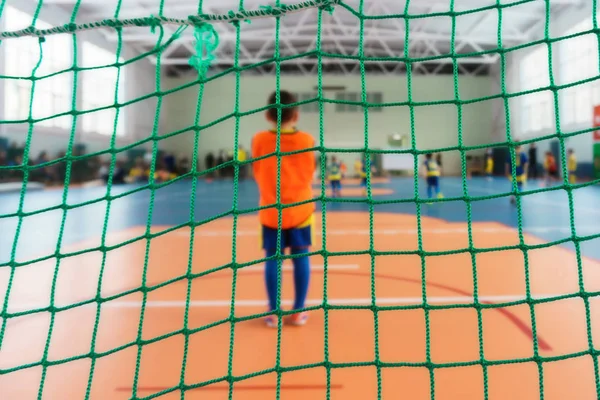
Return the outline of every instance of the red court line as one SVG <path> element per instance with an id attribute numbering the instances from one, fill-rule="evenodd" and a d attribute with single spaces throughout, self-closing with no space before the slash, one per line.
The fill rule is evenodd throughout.
<path id="1" fill-rule="evenodd" d="M 521 331 L 533 341 L 533 333 L 531 329 L 512 312 L 504 308 L 495 308 L 494 310 L 498 311 L 508 319 Z M 473 296 L 473 294 L 458 288 L 443 284 L 426 281 L 426 286 L 431 286 L 447 290 L 451 292 L 465 296 Z M 383 274 L 376 274 L 374 275 L 379 278 L 401 281 L 410 283 L 421 284 L 420 280 Z M 370 276 L 370 274 L 366 273 L 346 271 L 329 271 L 329 274 L 359 276 Z M 537 338 L 538 345 L 540 349 L 548 351 L 552 350 L 552 348 L 538 333 Z M 486 301 L 482 301 L 483 304 L 495 304 L 492 302 Z"/>
<path id="2" fill-rule="evenodd" d="M 292 384 L 284 385 L 280 385 L 280 390 L 326 390 L 328 385 L 316 384 Z M 274 385 L 234 385 L 235 391 L 253 391 L 276 390 L 278 386 Z M 229 386 L 221 385 L 208 385 L 208 386 L 190 389 L 188 390 L 219 391 L 224 391 L 229 390 Z M 173 387 L 147 386 L 141 386 L 137 388 L 138 392 L 142 391 L 147 392 L 149 391 L 154 392 L 158 392 L 172 388 Z M 132 392 L 133 388 L 131 387 L 117 387 L 114 391 L 121 392 Z M 335 390 L 344 388 L 342 384 L 331 384 L 328 388 Z"/>
<path id="3" fill-rule="evenodd" d="M 512 312 L 504 308 L 493 308 L 503 315 L 533 342 L 533 332 L 526 323 L 522 321 Z M 473 294 L 458 288 L 452 286 L 426 281 L 426 286 L 436 287 L 442 289 L 447 290 L 456 294 L 472 297 Z M 385 274 L 375 273 L 376 278 L 388 279 L 410 283 L 421 284 L 420 280 Z M 370 273 L 350 271 L 328 271 L 328 274 L 365 277 L 371 277 Z M 552 350 L 552 346 L 538 334 L 537 339 L 539 348 L 546 351 Z M 221 279 L 226 277 L 215 274 L 211 274 L 203 277 L 200 279 Z M 259 270 L 246 273 L 246 275 L 263 275 Z M 481 304 L 495 304 L 492 302 L 486 301 L 482 301 Z M 324 273 L 324 271 L 311 271 L 311 273 Z"/>

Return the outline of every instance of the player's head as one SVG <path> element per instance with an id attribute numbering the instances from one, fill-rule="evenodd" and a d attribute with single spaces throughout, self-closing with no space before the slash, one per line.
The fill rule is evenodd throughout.
<path id="1" fill-rule="evenodd" d="M 292 107 L 281 107 L 281 125 L 294 125 L 298 119 L 298 109 L 296 105 Z M 274 106 L 277 102 L 277 92 L 273 92 L 269 97 L 267 106 L 273 106 L 267 110 L 266 115 L 267 120 L 273 124 L 277 124 L 278 118 L 278 112 L 276 106 Z M 289 105 L 297 102 L 296 96 L 288 91 L 279 91 L 279 102 L 283 105 Z"/>
<path id="2" fill-rule="evenodd" d="M 552 156 L 552 152 L 550 151 L 548 151 L 545 153 L 547 157 L 548 157 Z"/>
<path id="3" fill-rule="evenodd" d="M 332 156 L 331 161 L 332 163 L 336 163 L 337 161 L 337 160 L 336 156 Z"/>
<path id="4" fill-rule="evenodd" d="M 568 150 L 568 154 L 570 155 L 574 154 L 574 150 L 571 148 L 569 149 Z"/>
<path id="5" fill-rule="evenodd" d="M 521 152 L 522 148 L 523 147 L 519 144 L 518 143 L 515 147 L 515 151 L 517 152 Z"/>
<path id="6" fill-rule="evenodd" d="M 433 154 L 432 153 L 429 153 L 425 154 L 426 161 L 427 160 L 431 160 L 433 156 Z"/>

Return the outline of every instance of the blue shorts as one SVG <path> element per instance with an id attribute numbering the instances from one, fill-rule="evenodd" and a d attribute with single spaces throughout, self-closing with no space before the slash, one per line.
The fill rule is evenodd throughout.
<path id="1" fill-rule="evenodd" d="M 332 190 L 337 190 L 341 189 L 341 181 L 339 180 L 331 180 L 330 182 Z"/>
<path id="2" fill-rule="evenodd" d="M 295 228 L 282 229 L 280 235 L 280 247 L 283 251 L 286 248 L 303 248 L 310 247 L 312 244 L 314 218 L 312 215 L 306 222 Z M 263 225 L 262 228 L 262 248 L 265 250 L 272 250 L 277 248 L 277 237 L 278 229 L 267 227 Z"/>
<path id="3" fill-rule="evenodd" d="M 360 186 L 362 187 L 366 187 L 367 185 L 367 179 L 366 177 L 362 177 L 361 179 Z"/>
<path id="4" fill-rule="evenodd" d="M 439 177 L 437 176 L 430 176 L 428 177 L 427 178 L 427 185 L 429 186 L 433 186 L 437 187 L 439 184 Z"/>

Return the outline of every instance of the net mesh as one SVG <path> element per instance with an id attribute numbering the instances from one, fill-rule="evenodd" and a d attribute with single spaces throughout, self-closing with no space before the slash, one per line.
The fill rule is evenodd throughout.
<path id="1" fill-rule="evenodd" d="M 184 350 L 179 384 L 146 397 L 152 399 L 178 390 L 183 398 L 186 391 L 220 382 L 228 383 L 228 397 L 233 398 L 235 383 L 257 376 L 272 373 L 277 375 L 276 398 L 281 398 L 281 374 L 301 369 L 324 368 L 326 372 L 326 398 L 331 398 L 331 374 L 333 369 L 352 367 L 374 367 L 377 372 L 377 398 L 382 398 L 382 369 L 396 367 L 426 368 L 429 372 L 430 398 L 436 397 L 436 372 L 443 368 L 479 366 L 483 373 L 483 398 L 489 398 L 488 369 L 492 366 L 517 363 L 536 363 L 538 371 L 540 399 L 544 397 L 544 363 L 584 356 L 592 356 L 597 397 L 600 398 L 600 384 L 597 355 L 592 338 L 589 298 L 599 294 L 585 291 L 580 246 L 582 241 L 598 238 L 600 234 L 584 236 L 577 233 L 574 219 L 573 190 L 598 182 L 570 184 L 566 175 L 561 185 L 522 192 L 517 191 L 514 147 L 517 143 L 510 130 L 509 100 L 517 96 L 548 90 L 553 96 L 557 132 L 519 143 L 526 144 L 538 140 L 559 139 L 562 170 L 567 171 L 565 138 L 591 132 L 592 128 L 562 133 L 559 117 L 559 91 L 570 86 L 593 81 L 596 77 L 566 85 L 557 85 L 552 74 L 552 44 L 565 39 L 600 31 L 594 18 L 592 30 L 556 38 L 549 36 L 550 1 L 546 1 L 545 35 L 543 39 L 509 48 L 503 45 L 502 23 L 506 9 L 533 1 L 523 0 L 504 5 L 498 0 L 494 5 L 463 11 L 455 11 L 454 0 L 449 0 L 449 11 L 418 15 L 409 13 L 410 1 L 406 0 L 404 13 L 374 16 L 365 14 L 365 1 L 361 0 L 357 10 L 340 0 L 317 0 L 288 5 L 281 3 L 251 11 L 244 10 L 242 0 L 239 9 L 223 15 L 202 14 L 202 0 L 198 3 L 198 14 L 185 19 L 165 17 L 165 0 L 160 0 L 159 15 L 130 19 L 119 19 L 122 0 L 118 0 L 113 19 L 81 24 L 74 23 L 82 1 L 78 0 L 74 5 L 70 22 L 62 26 L 41 30 L 34 28 L 44 2 L 39 1 L 30 28 L 0 34 L 3 41 L 25 36 L 39 37 L 39 59 L 29 76 L 0 76 L 2 80 L 26 80 L 32 82 L 27 119 L 0 121 L 4 125 L 23 123 L 28 125 L 23 159 L 28 160 L 35 125 L 59 115 L 36 119 L 32 110 L 37 84 L 52 75 L 73 72 L 73 97 L 70 110 L 62 115 L 73 116 L 66 156 L 37 165 L 0 166 L 0 172 L 21 171 L 23 179 L 18 208 L 14 213 L 0 215 L 0 219 L 17 218 L 18 223 L 8 262 L 0 264 L 10 272 L 1 312 L 0 347 L 11 319 L 28 315 L 50 314 L 50 325 L 42 358 L 36 362 L 0 369 L 0 376 L 8 377 L 18 371 L 34 367 L 42 367 L 38 398 L 42 398 L 48 367 L 86 359 L 91 363 L 85 399 L 90 397 L 96 364 L 99 359 L 131 347 L 138 349 L 131 398 L 141 398 L 138 388 L 143 347 L 177 335 L 184 336 Z M 198 173 L 198 144 L 201 131 L 224 119 L 201 125 L 201 106 L 206 83 L 229 73 L 235 73 L 236 92 L 233 116 L 235 120 L 233 149 L 239 147 L 240 117 L 265 110 L 240 111 L 240 75 L 244 70 L 271 63 L 275 65 L 277 93 L 280 88 L 281 62 L 305 56 L 317 56 L 318 96 L 296 104 L 319 103 L 318 147 L 301 151 L 320 151 L 320 176 L 326 176 L 326 153 L 345 152 L 364 153 L 368 164 L 375 153 L 414 154 L 414 176 L 418 177 L 418 156 L 430 152 L 416 148 L 415 107 L 444 104 L 456 106 L 458 116 L 458 145 L 435 150 L 461 152 L 462 196 L 432 200 L 419 198 L 419 179 L 414 179 L 414 198 L 377 200 L 372 197 L 371 177 L 367 174 L 367 196 L 363 200 L 326 197 L 325 179 L 321 181 L 321 195 L 310 201 L 319 202 L 322 209 L 322 250 L 309 253 L 323 257 L 324 263 L 323 302 L 306 310 L 322 310 L 324 314 L 323 361 L 314 364 L 286 366 L 281 365 L 281 318 L 292 312 L 281 309 L 280 289 L 275 312 L 238 317 L 234 314 L 238 270 L 268 259 L 239 263 L 236 244 L 239 215 L 256 213 L 262 208 L 240 209 L 238 205 L 240 167 L 256 160 L 242 161 L 237 160 Z M 465 146 L 462 131 L 463 105 L 500 98 L 504 105 L 506 120 L 506 140 L 494 146 L 509 146 L 512 163 L 512 192 L 483 196 L 469 195 L 466 152 L 488 146 Z M 158 232 L 151 230 L 156 190 L 186 178 L 197 178 L 229 166 L 234 168 L 233 206 L 226 212 L 199 221 L 191 206 L 188 221 Z M 365 21 L 396 18 L 405 21 L 404 43 L 410 43 L 410 24 L 417 19 L 438 16 L 451 18 L 450 54 L 416 58 L 409 56 L 409 46 L 396 58 L 376 58 L 364 56 Z M 194 132 L 191 171 L 165 183 L 152 182 L 114 195 L 111 189 L 117 154 L 149 142 L 152 149 L 151 178 L 155 173 L 159 142 L 190 130 Z M 118 70 L 114 104 L 115 120 L 109 148 L 86 155 L 76 155 L 74 151 L 76 124 L 79 117 L 104 109 L 78 110 L 76 100 L 78 75 L 87 69 L 114 68 Z M 588 350 L 553 357 L 540 355 L 536 323 L 535 305 L 569 298 L 581 298 L 585 304 Z M 240 23 L 257 18 L 273 18 L 276 24 L 274 57 L 258 64 L 240 66 L 240 46 L 236 46 L 233 69 L 208 77 L 207 73 L 218 45 L 218 37 L 211 23 L 231 23 L 235 29 L 235 41 L 240 44 Z M 533 357 L 516 359 L 488 360 L 484 353 L 482 310 L 521 305 L 528 305 L 532 324 Z M 451 308 L 471 308 L 477 312 L 479 358 L 472 361 L 437 363 L 431 359 L 430 312 Z M 493 304 L 478 300 L 477 254 L 506 250 L 521 250 L 524 258 L 526 299 Z M 580 292 L 539 299 L 532 297 L 529 268 L 529 251 L 570 242 L 575 246 Z M 422 309 L 425 317 L 426 357 L 425 362 L 385 362 L 380 359 L 379 336 L 379 314 L 384 311 Z M 535 245 L 526 244 L 523 233 L 521 198 L 535 193 L 564 190 L 568 197 L 571 236 L 559 240 Z M 234 375 L 233 368 L 235 325 L 243 321 L 262 317 L 274 313 L 278 319 L 276 364 L 271 368 L 246 375 Z M 374 318 L 374 359 L 350 363 L 335 363 L 330 360 L 329 311 L 342 310 L 371 310 Z M 421 259 L 422 304 L 381 306 L 376 303 L 375 258 L 389 255 L 415 255 Z M 428 303 L 426 285 L 427 257 L 459 254 L 470 254 L 473 276 L 473 303 L 438 305 Z M 473 202 L 503 197 L 516 195 L 519 244 L 489 248 L 476 247 L 473 242 L 471 209 Z M 467 210 L 468 247 L 447 251 L 427 251 L 423 249 L 421 205 L 430 202 L 465 202 Z M 328 261 L 331 256 L 368 255 L 370 259 L 371 305 L 335 305 L 328 302 Z M 191 383 L 185 381 L 190 336 L 221 324 L 229 324 L 230 330 L 227 374 L 216 379 Z M 368 205 L 370 232 L 369 248 L 350 252 L 327 251 L 327 206 L 334 202 L 360 202 Z M 413 202 L 416 206 L 418 249 L 413 251 L 379 251 L 375 248 L 373 230 L 375 205 Z M 193 281 L 226 268 L 233 271 L 230 314 L 227 318 L 193 329 L 189 327 L 190 302 Z M 142 293 L 141 315 L 136 340 L 104 352 L 95 350 L 102 305 L 134 293 Z M 90 252 L 101 252 L 102 262 L 95 298 L 63 306 L 56 306 L 55 295 L 61 262 L 65 259 Z M 56 318 L 59 313 L 86 305 L 96 306 L 96 316 L 89 352 L 67 358 L 51 359 L 48 354 Z M 187 282 L 184 323 L 181 329 L 148 340 L 142 336 L 148 294 L 176 282 Z M 184 227 L 191 227 L 187 273 L 152 286 L 146 283 L 151 240 Z M 224 217 L 233 217 L 232 256 L 229 264 L 197 273 L 192 268 L 195 228 Z M 550 86 L 523 92 L 508 92 L 506 80 L 506 53 L 541 44 L 548 46 Z M 102 295 L 101 290 L 107 255 L 112 251 L 138 241 L 145 242 L 145 258 L 141 286 L 107 297 Z M 20 268 L 45 260 L 55 261 L 49 306 L 9 312 L 15 273 Z M 490 97 L 461 100 L 458 83 L 460 58 L 481 56 L 490 53 L 500 54 L 501 92 Z M 404 150 L 377 150 L 370 147 L 368 130 L 370 109 L 376 107 L 409 107 L 411 147 Z M 343 103 L 361 107 L 364 113 L 364 146 L 360 148 L 334 148 L 325 146 L 323 103 Z M 150 191 L 150 204 L 145 232 L 141 235 L 114 245 L 107 244 L 109 214 L 114 201 L 141 191 Z M 408 101 L 396 103 L 372 104 L 367 101 L 365 64 L 375 61 L 393 61 L 407 64 Z M 189 25 L 195 29 L 197 53 L 190 62 L 199 72 L 198 80 L 169 90 L 161 89 L 161 55 Z M 53 210 L 62 212 L 56 250 L 51 254 L 24 262 L 17 261 L 16 254 L 25 218 Z M 107 202 L 100 246 L 72 252 L 61 252 L 68 211 L 99 202 Z M 453 63 L 454 99 L 431 102 L 414 101 L 412 87 L 412 64 L 450 57 Z M 105 197 L 73 204 L 67 202 L 73 162 L 105 154 L 112 156 Z M 471 53 L 456 53 L 455 42 L 458 16 L 495 9 L 498 16 L 497 49 Z M 316 47 L 310 52 L 284 57 L 279 54 L 280 22 L 285 14 L 318 8 Z M 323 12 L 334 12 L 337 7 L 344 8 L 356 17 L 360 30 L 358 54 L 354 56 L 331 53 L 321 49 Z M 360 64 L 361 100 L 356 102 L 327 99 L 323 92 L 323 58 L 345 58 Z M 52 207 L 23 211 L 27 184 L 33 170 L 65 162 L 66 171 L 61 204 Z M 100 27 L 114 28 L 118 37 L 115 63 L 93 68 L 80 67 L 77 62 L 77 32 Z M 122 108 L 150 97 L 158 99 L 151 136 L 122 147 L 116 146 L 118 119 Z M 193 126 L 159 136 L 158 118 L 165 95 L 198 85 L 197 104 Z M 155 92 L 120 104 L 118 96 L 121 68 L 148 56 L 156 56 Z M 66 70 L 43 76 L 37 74 L 44 56 L 44 37 L 57 33 L 70 33 L 73 39 L 74 63 Z M 154 49 L 127 60 L 119 61 L 123 45 L 122 29 L 131 26 L 146 26 L 159 33 Z M 282 156 L 292 154 L 280 152 L 279 134 L 282 106 L 277 97 L 278 139 L 275 153 L 280 171 Z M 282 209 L 303 203 L 281 204 L 279 170 L 277 178 L 277 203 L 268 207 Z M 283 254 L 280 242 L 275 257 L 279 264 L 292 256 Z M 191 181 L 191 205 L 196 203 L 197 179 Z M 166 25 L 178 26 L 174 34 L 167 35 Z M 0 16 L 7 1 L 1 0 Z M 597 1 L 593 0 L 593 12 L 596 16 Z"/>

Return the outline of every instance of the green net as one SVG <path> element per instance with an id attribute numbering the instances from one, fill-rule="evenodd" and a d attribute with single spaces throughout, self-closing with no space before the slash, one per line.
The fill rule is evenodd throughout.
<path id="1" fill-rule="evenodd" d="M 592 340 L 589 298 L 598 294 L 585 291 L 580 246 L 581 241 L 599 238 L 600 234 L 584 236 L 577 233 L 574 219 L 573 190 L 599 182 L 570 184 L 566 175 L 561 185 L 521 192 L 517 188 L 514 149 L 517 143 L 511 134 L 509 100 L 518 96 L 544 91 L 552 92 L 556 119 L 556 133 L 519 142 L 525 144 L 540 140 L 559 139 L 562 170 L 567 170 L 565 138 L 592 132 L 592 128 L 569 132 L 562 132 L 559 115 L 559 91 L 571 86 L 597 80 L 599 76 L 567 85 L 556 85 L 552 72 L 553 43 L 587 34 L 600 35 L 596 19 L 591 30 L 557 38 L 550 37 L 550 1 L 546 0 L 545 34 L 543 39 L 508 48 L 503 43 L 502 24 L 506 9 L 533 2 L 524 0 L 504 4 L 499 0 L 495 4 L 456 12 L 454 0 L 449 0 L 447 11 L 418 14 L 409 13 L 411 1 L 406 0 L 404 12 L 390 15 L 366 15 L 364 0 L 355 8 L 341 0 L 315 0 L 286 5 L 279 0 L 273 5 L 246 11 L 241 0 L 238 9 L 222 15 L 203 14 L 203 0 L 198 1 L 197 14 L 184 19 L 167 17 L 168 6 L 161 0 L 158 15 L 127 19 L 119 18 L 122 0 L 118 0 L 113 18 L 81 24 L 75 22 L 83 0 L 76 0 L 69 23 L 48 29 L 35 29 L 44 2 L 39 0 L 30 28 L 0 33 L 3 44 L 12 38 L 30 36 L 39 38 L 39 58 L 34 68 L 24 76 L 1 75 L 1 80 L 26 80 L 32 83 L 28 117 L 21 120 L 0 120 L 1 125 L 24 123 L 28 125 L 23 159 L 28 160 L 35 126 L 49 119 L 64 116 L 73 116 L 66 153 L 63 157 L 36 165 L 27 162 L 14 166 L 0 165 L 0 172 L 18 171 L 23 175 L 17 211 L 0 215 L 0 221 L 15 217 L 18 222 L 9 260 L 0 266 L 10 271 L 1 312 L 0 347 L 11 319 L 45 313 L 51 316 L 43 357 L 36 362 L 0 369 L 0 378 L 6 379 L 22 370 L 37 367 L 42 369 L 38 398 L 43 398 L 48 368 L 88 358 L 91 363 L 85 399 L 90 398 L 97 361 L 129 347 L 137 350 L 131 398 L 154 398 L 178 391 L 183 399 L 188 391 L 220 382 L 228 384 L 228 398 L 234 398 L 235 383 L 262 375 L 277 374 L 276 398 L 281 398 L 281 382 L 283 373 L 320 367 L 326 371 L 326 399 L 332 398 L 331 370 L 350 367 L 375 367 L 377 376 L 377 399 L 382 398 L 382 370 L 386 368 L 423 368 L 428 369 L 431 399 L 436 398 L 436 372 L 443 368 L 478 366 L 483 370 L 483 398 L 489 398 L 488 369 L 493 366 L 517 363 L 536 363 L 538 372 L 540 398 L 544 398 L 544 364 L 585 355 L 593 359 L 596 394 L 600 399 L 600 382 L 596 350 Z M 309 254 L 324 259 L 323 302 L 306 310 L 322 310 L 324 317 L 323 361 L 311 364 L 287 366 L 281 364 L 282 318 L 293 312 L 282 309 L 279 294 L 275 314 L 279 320 L 276 363 L 271 368 L 246 375 L 234 375 L 233 368 L 236 323 L 270 315 L 265 313 L 239 317 L 234 314 L 238 270 L 267 261 L 263 259 L 242 263 L 237 260 L 238 216 L 256 213 L 261 207 L 243 209 L 238 206 L 240 167 L 257 160 L 240 161 L 236 159 L 219 167 L 234 167 L 232 207 L 226 212 L 199 220 L 191 206 L 188 221 L 161 231 L 152 231 L 155 191 L 191 177 L 191 204 L 196 204 L 197 178 L 213 173 L 216 167 L 199 172 L 198 143 L 202 131 L 230 117 L 235 120 L 233 148 L 238 148 L 241 117 L 265 111 L 267 107 L 241 112 L 240 107 L 240 75 L 245 71 L 264 65 L 274 65 L 277 92 L 281 89 L 281 63 L 303 57 L 317 57 L 317 96 L 295 104 L 318 103 L 320 126 L 316 148 L 301 150 L 320 152 L 320 174 L 326 176 L 326 153 L 365 153 L 367 165 L 376 154 L 389 153 L 414 155 L 414 198 L 377 200 L 372 195 L 371 177 L 367 174 L 367 197 L 362 199 L 327 198 L 325 180 L 321 179 L 321 195 L 309 201 L 320 203 L 322 210 L 322 249 Z M 505 107 L 506 139 L 493 145 L 511 149 L 513 191 L 483 196 L 470 196 L 467 180 L 467 152 L 489 146 L 465 146 L 463 136 L 463 107 L 469 104 L 499 98 Z M 434 150 L 460 152 L 463 191 L 460 196 L 431 200 L 419 198 L 418 156 L 432 151 L 416 148 L 415 108 L 433 105 L 453 105 L 458 112 L 458 145 Z M 149 176 L 154 177 L 159 144 L 163 140 L 188 132 L 194 132 L 191 171 L 165 183 L 150 182 L 137 188 L 113 194 L 112 179 L 118 154 L 148 143 L 153 151 Z M 424 57 L 409 57 L 409 45 L 396 57 L 367 57 L 364 50 L 365 23 L 379 19 L 396 19 L 404 21 L 405 31 L 399 33 L 407 45 L 411 40 L 411 25 L 417 19 L 443 17 L 451 19 L 450 53 Z M 542 303 L 577 297 L 585 302 L 588 349 L 579 352 L 556 356 L 540 356 L 536 323 L 535 306 Z M 528 358 L 487 360 L 484 352 L 482 310 L 521 305 L 528 305 L 532 324 L 533 356 Z M 437 363 L 431 359 L 430 312 L 451 308 L 471 308 L 477 312 L 479 358 L 470 361 Z M 533 298 L 530 287 L 529 251 L 571 242 L 576 250 L 580 292 L 541 299 Z M 524 256 L 526 299 L 492 304 L 479 301 L 476 256 L 490 251 L 521 250 Z M 231 24 L 237 45 L 241 41 L 240 25 L 258 18 L 275 19 L 275 54 L 259 63 L 241 65 L 239 44 L 235 49 L 233 67 L 212 76 L 209 72 L 219 43 L 214 24 Z M 521 196 L 563 189 L 568 195 L 571 235 L 566 238 L 542 244 L 526 245 L 523 233 Z M 424 362 L 382 361 L 380 357 L 379 315 L 387 310 L 424 310 L 426 357 Z M 329 313 L 333 310 L 370 310 L 374 318 L 374 359 L 350 363 L 337 363 L 330 360 Z M 408 255 L 421 257 L 422 304 L 383 306 L 376 303 L 375 270 L 376 257 Z M 470 254 L 473 276 L 473 303 L 436 305 L 428 303 L 426 286 L 427 258 L 460 253 Z M 474 246 L 471 219 L 472 202 L 516 195 L 519 241 L 518 245 L 484 248 Z M 468 247 L 449 251 L 424 251 L 422 237 L 421 206 L 429 202 L 465 202 L 467 211 Z M 370 259 L 371 305 L 333 305 L 328 302 L 328 259 L 344 255 L 368 255 Z M 144 397 L 138 393 L 142 348 L 174 336 L 184 336 L 184 347 L 179 384 Z M 230 325 L 227 375 L 200 382 L 185 382 L 186 371 L 191 355 L 188 351 L 190 336 L 219 325 Z M 409 251 L 380 251 L 375 248 L 373 230 L 375 205 L 409 203 L 416 205 L 418 249 Z M 327 251 L 327 211 L 329 203 L 365 203 L 368 207 L 370 230 L 369 248 L 348 252 Z M 190 328 L 188 324 L 193 281 L 227 268 L 232 271 L 231 308 L 227 318 L 196 328 Z M 134 293 L 142 293 L 141 315 L 136 340 L 101 353 L 95 347 L 103 304 Z M 101 252 L 102 261 L 95 298 L 64 306 L 55 304 L 56 285 L 62 260 L 90 252 Z M 52 359 L 48 354 L 58 313 L 86 305 L 96 306 L 96 316 L 89 351 L 68 358 Z M 142 336 L 148 293 L 178 282 L 187 283 L 184 324 L 180 329 L 148 340 Z M 146 281 L 151 240 L 184 227 L 191 227 L 187 273 L 153 286 Z M 225 217 L 233 218 L 233 235 L 231 263 L 198 273 L 193 273 L 194 228 Z M 135 242 L 145 242 L 145 259 L 141 286 L 107 297 L 100 292 L 108 253 Z M 507 53 L 538 45 L 548 45 L 550 86 L 528 91 L 509 92 L 506 81 Z M 9 312 L 15 274 L 18 269 L 47 259 L 55 262 L 49 306 Z M 402 150 L 379 150 L 371 148 L 369 141 L 369 111 L 378 107 L 407 107 L 410 114 L 410 148 Z M 484 98 L 462 100 L 459 89 L 459 59 L 499 53 L 500 59 L 501 92 Z M 144 234 L 113 245 L 107 245 L 109 215 L 114 201 L 141 191 L 150 192 L 150 206 Z M 323 107 L 325 103 L 348 104 L 362 108 L 364 115 L 364 145 L 359 148 L 335 148 L 326 146 Z M 25 218 L 53 210 L 62 212 L 58 239 L 54 253 L 24 262 L 17 261 L 16 254 Z M 71 252 L 61 252 L 67 216 L 70 210 L 101 202 L 107 202 L 100 246 Z M 420 103 L 412 98 L 412 65 L 451 58 L 454 82 L 454 99 Z M 366 64 L 376 62 L 405 63 L 409 100 L 402 102 L 377 104 L 368 102 L 366 86 Z M 187 28 L 195 30 L 196 52 L 189 63 L 198 70 L 198 79 L 167 91 L 161 87 L 161 55 Z M 110 170 L 105 197 L 72 204 L 68 200 L 73 163 L 99 155 L 111 155 Z M 498 14 L 497 48 L 469 53 L 457 53 L 455 45 L 458 17 L 494 9 Z M 280 56 L 280 21 L 287 15 L 317 8 L 317 34 L 314 51 L 289 56 Z M 359 64 L 361 91 L 361 100 L 352 102 L 326 98 L 323 88 L 323 61 L 327 58 L 345 59 Z M 28 181 L 35 170 L 60 163 L 67 165 L 61 203 L 55 206 L 27 211 L 24 207 Z M 323 13 L 335 13 L 340 7 L 354 15 L 359 26 L 358 55 L 344 55 L 322 50 Z M 86 110 L 77 110 L 78 75 L 87 70 L 113 68 L 118 70 L 114 105 Z M 84 115 L 109 108 L 116 111 L 109 148 L 83 155 L 75 153 L 76 122 Z M 42 80 L 65 73 L 73 73 L 71 109 L 64 113 L 36 119 L 32 110 L 37 86 Z M 78 32 L 102 27 L 114 29 L 118 37 L 115 63 L 98 67 L 78 66 Z M 149 136 L 120 148 L 117 142 L 118 119 L 122 108 L 149 98 L 157 99 L 152 131 Z M 164 96 L 197 86 L 197 106 L 192 126 L 159 136 L 159 118 Z M 156 56 L 155 91 L 127 102 L 119 102 L 120 71 L 124 67 L 141 59 Z M 206 83 L 234 73 L 236 94 L 233 113 L 208 123 L 202 121 L 202 102 Z M 43 76 L 37 73 L 45 55 L 44 37 L 59 33 L 72 34 L 74 63 L 67 69 Z M 123 30 L 129 27 L 149 27 L 158 35 L 154 48 L 135 57 L 121 61 Z M 279 173 L 277 204 L 269 205 L 280 210 L 303 203 L 281 204 Z M 278 139 L 276 152 L 265 157 L 277 157 L 280 173 L 282 157 L 293 153 L 281 153 Z M 279 265 L 294 256 L 284 255 L 279 242 L 276 257 Z M 282 105 L 277 97 L 279 139 Z M 6 5 L 6 0 L 0 1 L 0 17 Z M 593 0 L 592 15 L 596 15 L 597 1 Z M 170 25 L 177 27 L 173 33 L 165 28 Z"/>

